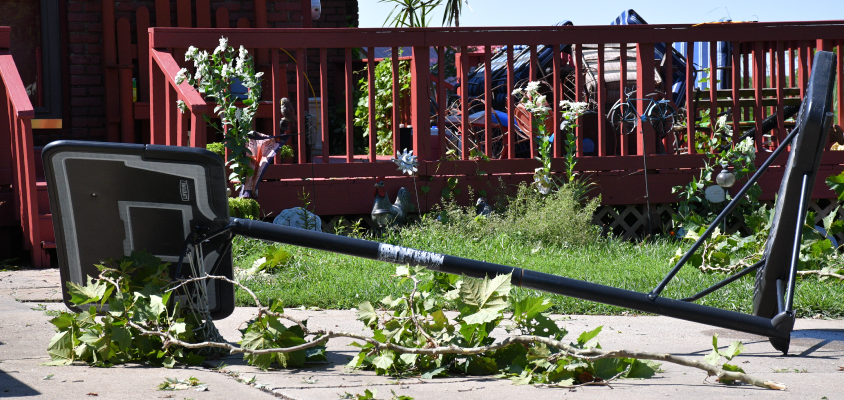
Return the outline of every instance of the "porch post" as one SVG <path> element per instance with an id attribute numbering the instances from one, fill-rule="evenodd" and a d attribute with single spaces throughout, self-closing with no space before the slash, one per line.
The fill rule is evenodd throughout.
<path id="1" fill-rule="evenodd" d="M 429 74 L 429 47 L 413 47 L 413 58 L 411 64 L 411 119 L 414 133 L 413 138 L 414 153 L 420 161 L 430 160 L 430 100 L 428 96 Z"/>

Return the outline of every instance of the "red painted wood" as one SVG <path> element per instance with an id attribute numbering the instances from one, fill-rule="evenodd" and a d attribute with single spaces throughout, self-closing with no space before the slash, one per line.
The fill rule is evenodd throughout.
<path id="1" fill-rule="evenodd" d="M 740 74 L 741 59 L 740 56 L 740 43 L 735 41 L 731 44 L 732 50 L 732 65 L 731 69 L 732 93 L 733 104 L 731 110 L 731 117 L 733 124 L 733 129 L 734 133 L 732 141 L 737 142 L 740 135 L 736 135 L 735 132 L 741 132 L 739 125 L 741 118 L 741 110 L 739 105 L 741 81 Z"/>
<path id="2" fill-rule="evenodd" d="M 49 266 L 49 262 L 45 263 L 46 258 L 41 247 L 40 224 L 37 205 L 37 196 L 34 151 L 31 123 L 31 119 L 18 117 L 15 122 L 20 136 L 20 151 L 19 156 L 22 161 L 19 168 L 24 169 L 24 181 L 21 190 L 25 192 L 21 204 L 25 211 L 21 218 L 26 220 L 27 230 L 27 237 L 31 253 L 31 263 L 34 268 L 40 268 Z"/>
<path id="3" fill-rule="evenodd" d="M 305 130 L 306 124 L 306 113 L 308 109 L 308 90 L 306 78 L 307 69 L 306 65 L 307 57 L 306 49 L 300 47 L 296 52 L 296 75 L 297 79 L 296 90 L 296 100 L 298 131 L 296 131 L 301 134 L 297 137 L 298 143 L 298 163 L 303 164 L 308 162 L 307 155 L 307 144 L 306 137 L 309 133 Z"/>
<path id="4" fill-rule="evenodd" d="M 761 123 L 762 121 L 761 115 L 763 115 L 762 99 L 762 90 L 766 74 L 764 61 L 764 52 L 762 48 L 762 42 L 756 42 L 753 51 L 753 62 L 754 68 L 753 81 L 754 95 L 756 104 L 753 109 L 756 132 L 754 140 L 756 144 L 757 151 L 762 151 L 763 147 L 763 140 Z"/>
<path id="5" fill-rule="evenodd" d="M 800 95 L 801 98 L 804 98 L 808 83 L 808 76 L 809 72 L 808 63 L 807 59 L 809 58 L 808 49 L 803 43 L 798 42 L 799 61 L 798 68 L 798 72 L 799 86 L 801 90 Z"/>
<path id="6" fill-rule="evenodd" d="M 328 107 L 328 50 L 325 48 L 320 48 L 320 94 L 321 100 L 319 106 L 319 115 L 320 127 L 322 159 L 324 163 L 327 163 L 329 159 L 329 136 Z"/>
<path id="7" fill-rule="evenodd" d="M 206 123 L 203 117 L 203 114 L 196 112 L 191 112 L 190 127 L 191 132 L 190 141 L 190 147 L 205 148 L 207 144 L 207 136 Z"/>
<path id="8" fill-rule="evenodd" d="M 776 108 L 777 118 L 777 146 L 784 137 L 785 139 L 786 131 L 784 121 L 784 103 L 783 103 L 785 83 L 785 66 L 784 51 L 785 43 L 782 41 L 776 41 L 776 84 L 777 96 L 776 96 L 778 104 Z"/>
<path id="9" fill-rule="evenodd" d="M 211 11 L 210 0 L 196 0 L 196 28 L 212 28 L 211 19 Z"/>
<path id="10" fill-rule="evenodd" d="M 248 19 L 244 17 L 237 19 L 237 28 L 241 29 L 246 28 L 250 28 L 250 24 Z M 258 46 L 245 46 L 251 48 L 256 47 L 260 47 Z"/>
<path id="11" fill-rule="evenodd" d="M 345 63 L 345 113 L 346 121 L 345 125 L 346 129 L 346 163 L 352 163 L 354 154 L 354 140 L 353 136 L 354 132 L 354 107 L 353 88 L 354 82 L 352 58 L 352 48 L 345 48 L 345 55 L 344 59 Z"/>
<path id="12" fill-rule="evenodd" d="M 39 268 L 49 266 L 49 259 L 40 247 L 41 241 L 36 185 L 34 150 L 32 139 L 31 120 L 34 114 L 29 99 L 8 48 L 3 48 L 0 52 L 0 87 L 2 94 L 0 98 L 6 106 L 6 115 L 2 125 L 10 128 L 7 135 L 0 131 L 0 136 L 5 136 L 1 143 L 7 145 L 0 154 L 11 154 L 13 175 L 14 209 L 19 211 L 21 225 L 24 235 L 24 248 L 32 250 L 30 260 L 32 267 Z M 0 43 L 9 46 L 7 42 L 0 37 Z"/>
<path id="13" fill-rule="evenodd" d="M 392 103 L 393 103 L 391 119 L 391 125 L 393 145 L 393 155 L 403 151 L 400 144 L 400 137 L 399 128 L 400 122 L 399 118 L 400 104 L 401 100 L 399 94 L 400 94 L 399 77 L 399 54 L 397 46 L 391 49 L 391 57 L 392 95 Z"/>
<path id="14" fill-rule="evenodd" d="M 120 139 L 120 119 L 118 70 L 116 69 L 117 59 L 115 23 L 114 0 L 102 0 L 103 44 L 103 65 L 105 69 L 104 73 L 106 93 L 106 114 L 107 130 L 106 137 L 109 142 L 118 142 Z"/>
<path id="15" fill-rule="evenodd" d="M 710 126 L 713 127 L 718 117 L 717 108 L 717 66 L 716 58 L 717 52 L 717 42 L 709 42 L 709 63 L 710 67 L 709 76 L 709 82 L 710 114 Z"/>
<path id="16" fill-rule="evenodd" d="M 436 86 L 437 90 L 437 102 L 438 106 L 437 119 L 439 146 L 439 153 L 431 159 L 440 159 L 444 157 L 446 153 L 446 135 L 447 129 L 445 123 L 445 111 L 448 107 L 446 98 L 445 81 L 445 50 L 444 46 L 439 46 L 437 49 L 437 53 L 438 81 Z"/>
<path id="17" fill-rule="evenodd" d="M 281 118 L 280 103 L 280 99 L 287 94 L 286 86 L 287 82 L 286 72 L 283 73 L 280 65 L 279 54 L 279 49 L 275 48 L 270 51 L 271 63 L 271 72 L 270 77 L 271 81 L 273 106 L 272 107 L 272 124 L 273 136 L 277 136 L 281 134 L 279 125 Z M 274 157 L 274 164 L 281 164 L 281 157 Z M 281 90 L 284 86 L 284 91 Z"/>
<path id="18" fill-rule="evenodd" d="M 215 11 L 216 28 L 229 28 L 230 26 L 229 11 L 224 7 L 220 7 Z"/>
<path id="19" fill-rule="evenodd" d="M 493 157 L 491 138 L 493 130 L 492 115 L 492 104 L 493 100 L 492 93 L 491 55 L 491 50 L 490 46 L 484 46 L 484 78 L 485 76 L 484 85 L 484 154 L 488 157 Z"/>
<path id="20" fill-rule="evenodd" d="M 137 90 L 139 102 L 149 102 L 150 97 L 149 88 L 149 35 L 148 30 L 150 26 L 149 12 L 146 7 L 139 7 L 136 13 L 136 29 L 138 61 L 138 81 Z"/>
<path id="21" fill-rule="evenodd" d="M 177 22 L 178 26 L 184 28 L 188 28 L 193 27 L 192 21 L 191 4 L 191 0 L 176 0 L 177 14 Z"/>
<path id="22" fill-rule="evenodd" d="M 201 37 L 210 32 L 218 38 L 222 35 L 229 37 L 232 42 L 242 43 L 248 47 L 281 47 L 295 42 L 297 46 L 318 48 L 329 44 L 339 47 L 351 47 L 360 46 L 361 36 L 365 36 L 370 45 L 380 47 L 409 46 L 460 46 L 469 43 L 479 46 L 498 45 L 512 41 L 516 38 L 525 45 L 537 45 L 551 42 L 572 43 L 624 42 L 633 43 L 652 43 L 670 40 L 676 42 L 701 41 L 727 41 L 739 38 L 743 41 L 772 40 L 796 40 L 837 39 L 841 28 L 844 24 L 840 21 L 830 21 L 823 25 L 816 20 L 809 23 L 764 23 L 723 25 L 716 27 L 699 26 L 692 28 L 688 24 L 674 25 L 610 26 L 542 27 L 451 28 L 447 30 L 436 28 L 339 28 L 313 30 L 294 28 L 285 29 L 283 34 L 268 28 L 245 32 L 198 29 L 188 31 L 175 28 L 159 31 L 169 33 L 160 37 L 153 43 L 153 47 L 178 47 L 167 42 L 187 42 L 186 36 L 201 38 L 193 43 L 198 47 L 216 47 L 215 40 L 209 37 Z"/>
<path id="23" fill-rule="evenodd" d="M 166 118 L 165 109 L 166 105 L 165 92 L 167 88 L 166 78 L 163 71 L 159 68 L 157 62 L 152 55 L 156 53 L 153 49 L 149 59 L 150 83 L 150 136 L 150 144 L 158 144 L 160 145 L 165 143 L 166 125 Z"/>
<path id="24" fill-rule="evenodd" d="M 537 52 L 536 45 L 531 45 L 529 48 L 530 55 L 529 78 L 529 82 L 533 82 L 537 80 L 536 72 L 538 67 Z M 537 157 L 537 153 L 536 134 L 539 133 L 535 131 L 533 116 L 532 115 L 527 124 L 527 131 L 529 132 L 530 144 L 530 158 Z"/>
<path id="25" fill-rule="evenodd" d="M 168 85 L 176 86 L 175 81 L 175 77 L 180 68 L 171 54 L 163 50 L 151 49 L 151 68 L 160 68 L 163 72 Z M 205 101 L 199 93 L 186 82 L 184 82 L 179 86 L 179 98 L 185 102 L 189 109 L 201 112 L 207 112 L 208 109 Z M 154 59 L 154 65 L 152 62 Z"/>
<path id="26" fill-rule="evenodd" d="M 124 143 L 135 143 L 135 128 L 133 100 L 131 38 L 131 30 L 129 21 L 125 18 L 120 18 L 117 22 L 118 63 L 119 63 L 120 114 L 121 132 L 120 141 Z"/>
<path id="27" fill-rule="evenodd" d="M 750 78 L 751 74 L 751 68 L 750 63 L 752 62 L 752 58 L 750 57 L 750 53 L 753 43 L 746 43 L 742 45 L 742 68 L 743 73 L 742 77 L 742 88 L 751 88 Z M 746 106 L 743 110 L 743 120 L 749 120 L 751 108 Z"/>
<path id="28" fill-rule="evenodd" d="M 373 57 L 368 57 L 367 62 L 368 107 L 369 107 L 368 123 L 369 131 L 368 141 L 369 151 L 369 162 L 375 162 L 377 151 L 376 153 L 377 137 L 377 127 L 375 111 L 375 66 Z"/>
<path id="29" fill-rule="evenodd" d="M 6 49 L 10 47 L 11 27 L 0 27 L 0 48 Z"/>
<path id="30" fill-rule="evenodd" d="M 432 159 L 430 152 L 430 119 L 429 72 L 430 68 L 429 63 L 430 51 L 428 47 L 413 47 L 413 59 L 411 62 L 411 76 L 413 76 L 411 83 L 411 98 L 412 122 L 414 133 L 413 137 L 414 147 L 414 154 L 417 155 L 418 159 L 423 161 Z"/>
<path id="31" fill-rule="evenodd" d="M 608 133 L 605 129 L 606 126 L 601 117 L 607 115 L 606 103 L 607 99 L 604 65 L 604 53 L 605 48 L 603 43 L 599 43 L 597 50 L 597 66 L 596 70 L 597 80 L 597 110 L 599 118 L 599 122 L 597 125 L 597 144 L 596 142 L 598 156 L 602 157 L 607 155 L 607 144 L 606 144 Z M 582 145 L 577 146 L 582 148 Z"/>
<path id="32" fill-rule="evenodd" d="M 515 117 L 514 109 L 515 105 L 514 99 L 511 93 L 514 89 L 515 82 L 514 73 L 514 53 L 512 44 L 508 44 L 506 52 L 507 54 L 507 86 L 506 90 L 507 96 L 508 133 L 507 138 L 507 159 L 515 159 L 515 146 L 517 133 L 515 129 Z"/>
<path id="33" fill-rule="evenodd" d="M 562 80 L 561 73 L 562 75 L 561 55 L 559 49 L 562 47 L 559 45 L 553 45 L 552 61 L 553 63 L 553 90 L 551 104 L 551 115 L 553 127 L 552 133 L 556 133 L 553 145 L 553 157 L 562 157 L 564 154 L 562 148 L 564 137 L 567 133 L 560 130 L 561 121 L 560 102 L 564 100 Z"/>
<path id="34" fill-rule="evenodd" d="M 267 9 L 266 0 L 255 0 L 253 5 L 254 9 L 255 23 L 255 28 L 267 28 L 268 26 Z M 260 65 L 266 64 L 268 61 L 268 53 L 266 49 L 258 49 L 256 53 L 256 62 Z"/>
<path id="35" fill-rule="evenodd" d="M 627 53 L 628 43 L 620 43 L 620 67 L 619 72 L 620 74 L 619 83 L 620 92 L 619 99 L 622 103 L 626 101 L 625 90 L 627 86 L 626 76 L 627 74 Z M 629 154 L 629 135 L 623 134 L 620 132 L 611 132 L 611 134 L 618 138 L 617 142 L 620 148 L 618 152 L 619 155 L 625 156 Z M 612 155 L 616 155 L 614 151 Z"/>
<path id="36" fill-rule="evenodd" d="M 301 0 L 302 28 L 312 28 L 312 20 L 310 10 L 310 6 L 311 2 L 308 0 Z"/>
<path id="37" fill-rule="evenodd" d="M 12 111 L 14 117 L 30 119 L 34 117 L 34 110 L 18 73 L 13 57 L 7 49 L 2 49 L 0 52 L 0 75 L 5 83 L 8 100 L 11 103 Z"/>
<path id="38" fill-rule="evenodd" d="M 164 139 L 164 145 L 173 146 L 177 145 L 176 141 L 177 119 L 176 115 L 178 112 L 175 105 L 177 98 L 177 94 L 174 88 L 168 83 L 165 85 L 165 107 L 164 111 L 165 115 L 165 121 L 166 131 Z"/>
<path id="39" fill-rule="evenodd" d="M 156 18 L 155 25 L 157 27 L 171 27 L 170 0 L 156 0 L 155 3 Z"/>
<path id="40" fill-rule="evenodd" d="M 653 93 L 654 89 L 654 48 L 652 43 L 639 43 L 637 51 L 637 96 L 641 98 L 648 94 Z M 638 148 L 639 154 L 653 154 L 656 152 L 655 143 L 655 133 L 651 123 L 640 123 L 638 131 Z M 645 109 L 649 103 L 640 99 L 637 103 L 637 109 L 640 115 L 645 115 Z"/>
<path id="41" fill-rule="evenodd" d="M 11 109 L 7 100 L 6 90 L 6 86 L 2 79 L 0 79 L 0 171 L 2 171 L 0 181 L 0 185 L 14 185 L 14 180 L 13 173 L 16 168 L 12 162 L 16 160 L 13 156 L 13 141 L 11 128 L 6 128 L 11 126 Z M 0 46 L 3 46 L 2 38 L 0 38 Z M 0 36 L 4 29 L 0 28 Z M 2 49 L 1 51 L 8 51 L 8 49 Z"/>
<path id="42" fill-rule="evenodd" d="M 185 146 L 185 139 L 187 135 L 186 120 L 184 113 L 177 111 L 172 112 L 176 119 L 174 134 L 174 142 L 171 142 L 171 145 L 175 144 L 177 146 Z"/>
<path id="43" fill-rule="evenodd" d="M 459 128 L 460 132 L 461 159 L 466 160 L 469 158 L 469 148 L 468 144 L 469 124 L 468 120 L 469 108 L 469 101 L 461 101 L 461 123 Z M 465 47 L 461 49 L 458 66 L 458 73 L 460 77 L 460 99 L 469 99 L 468 90 L 468 71 L 469 67 L 468 62 L 468 51 Z"/>
<path id="44" fill-rule="evenodd" d="M 837 75 L 837 88 L 838 120 L 838 124 L 844 128 L 844 75 L 844 51 L 844 39 L 839 39 L 837 47 Z"/>
<path id="45" fill-rule="evenodd" d="M 578 42 L 573 45 L 575 49 L 574 59 L 575 71 L 575 96 L 576 102 L 584 102 L 584 74 L 583 67 L 582 42 Z M 576 127 L 576 137 L 577 143 L 583 143 L 584 135 L 584 127 L 580 125 Z M 582 157 L 583 155 L 582 146 L 577 146 L 577 157 Z"/>
<path id="46" fill-rule="evenodd" d="M 694 92 L 695 77 L 694 68 L 694 43 L 688 42 L 686 45 L 686 122 L 686 145 L 689 149 L 688 154 L 694 154 L 698 151 L 695 148 L 695 124 L 691 122 L 694 121 L 697 116 L 697 112 L 694 108 L 694 100 L 692 95 Z"/>

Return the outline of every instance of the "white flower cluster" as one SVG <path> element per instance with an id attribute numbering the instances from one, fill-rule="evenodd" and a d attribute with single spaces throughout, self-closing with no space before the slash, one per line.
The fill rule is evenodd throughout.
<path id="1" fill-rule="evenodd" d="M 549 172 L 544 168 L 540 167 L 535 169 L 534 180 L 533 185 L 536 186 L 537 191 L 545 196 L 551 192 L 552 179 Z"/>
<path id="2" fill-rule="evenodd" d="M 519 101 L 527 111 L 535 117 L 544 118 L 551 110 L 548 104 L 546 96 L 539 93 L 540 81 L 532 81 L 527 84 L 525 88 L 517 88 L 513 90 L 512 95 L 520 97 Z"/>
<path id="3" fill-rule="evenodd" d="M 566 100 L 564 100 L 559 103 L 562 112 L 563 120 L 560 127 L 563 131 L 567 132 L 574 128 L 576 119 L 584 114 L 588 106 L 588 104 L 584 102 L 573 102 Z"/>

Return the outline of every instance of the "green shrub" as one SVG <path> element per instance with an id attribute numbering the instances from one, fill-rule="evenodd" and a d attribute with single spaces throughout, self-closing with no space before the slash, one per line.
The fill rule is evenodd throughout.
<path id="1" fill-rule="evenodd" d="M 231 217 L 257 220 L 261 219 L 260 205 L 254 199 L 237 197 L 238 198 L 229 198 L 228 202 L 229 208 L 229 213 Z"/>
<path id="2" fill-rule="evenodd" d="M 283 159 L 289 158 L 293 158 L 294 157 L 294 153 L 292 147 L 289 145 L 282 145 L 279 151 L 279 156 Z"/>
<path id="3" fill-rule="evenodd" d="M 473 240 L 479 240 L 496 238 L 521 242 L 527 244 L 541 244 L 555 246 L 581 246 L 593 241 L 598 237 L 596 227 L 591 222 L 592 215 L 599 203 L 600 199 L 593 199 L 582 205 L 576 198 L 575 190 L 568 185 L 563 186 L 557 191 L 543 196 L 523 183 L 514 196 L 510 200 L 505 212 L 483 216 L 477 216 L 473 207 L 461 207 L 452 202 L 443 203 L 417 225 L 408 227 L 402 231 L 402 235 L 412 235 L 421 231 L 448 236 L 458 236 Z"/>
<path id="4" fill-rule="evenodd" d="M 223 143 L 210 143 L 206 146 L 207 150 L 208 150 L 213 152 L 218 155 L 224 160 L 225 160 L 225 147 Z"/>

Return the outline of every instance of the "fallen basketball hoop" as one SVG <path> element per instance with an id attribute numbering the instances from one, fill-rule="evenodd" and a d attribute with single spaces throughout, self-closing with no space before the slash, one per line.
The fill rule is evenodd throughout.
<path id="1" fill-rule="evenodd" d="M 832 52 L 816 52 L 811 75 L 795 129 L 785 138 L 683 258 L 651 293 L 640 293 L 544 273 L 392 245 L 276 225 L 258 221 L 229 218 L 223 162 L 219 157 L 205 150 L 194 148 L 67 141 L 54 142 L 43 149 L 43 156 L 56 235 L 61 278 L 84 286 L 87 276 L 98 276 L 92 265 L 142 249 L 175 264 L 174 277 L 201 276 L 207 273 L 232 277 L 231 239 L 237 235 L 401 264 L 424 266 L 430 270 L 479 278 L 511 273 L 513 285 L 766 336 L 777 350 L 787 353 L 794 322 L 793 301 L 802 226 L 832 118 L 831 108 L 836 61 Z M 791 150 L 778 196 L 773 224 L 762 261 L 689 298 L 677 300 L 661 297 L 661 292 L 694 253 L 738 203 L 748 189 L 790 145 Z M 756 270 L 752 315 L 691 303 Z M 208 298 L 207 310 L 215 320 L 231 314 L 235 304 L 232 284 L 216 280 L 202 287 Z M 67 290 L 63 288 L 66 303 L 70 306 Z M 192 268 L 182 270 L 186 260 Z"/>

